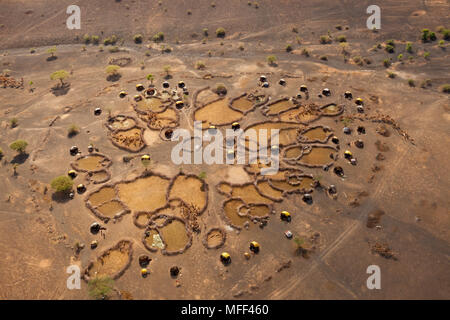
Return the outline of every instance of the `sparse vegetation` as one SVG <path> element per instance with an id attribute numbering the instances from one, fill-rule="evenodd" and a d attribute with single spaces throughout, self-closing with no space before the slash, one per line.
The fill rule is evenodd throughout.
<path id="1" fill-rule="evenodd" d="M 100 277 L 96 277 L 88 281 L 88 287 L 89 295 L 93 298 L 97 300 L 102 300 L 107 299 L 109 294 L 110 294 L 114 287 L 114 280 L 111 278 L 106 276 L 102 276 Z"/>
<path id="2" fill-rule="evenodd" d="M 24 140 L 20 139 L 13 142 L 9 145 L 10 149 L 11 149 L 21 154 L 25 153 L 26 151 L 26 147 L 28 146 L 28 142 Z"/>
<path id="3" fill-rule="evenodd" d="M 151 85 L 153 85 L 154 77 L 152 74 L 148 74 L 146 77 L 147 80 L 150 81 Z"/>
<path id="4" fill-rule="evenodd" d="M 387 40 L 385 46 L 385 50 L 389 53 L 394 53 L 395 51 L 395 45 L 394 40 Z"/>
<path id="5" fill-rule="evenodd" d="M 136 44 L 141 44 L 143 40 L 143 38 L 142 34 L 137 34 L 133 36 L 133 39 Z"/>
<path id="6" fill-rule="evenodd" d="M 287 44 L 285 48 L 286 52 L 292 52 L 293 50 L 293 48 L 291 44 Z"/>
<path id="7" fill-rule="evenodd" d="M 394 79 L 396 76 L 396 74 L 392 72 L 388 72 L 388 77 L 392 79 Z"/>
<path id="8" fill-rule="evenodd" d="M 307 48 L 303 48 L 301 54 L 307 57 L 311 56 L 310 55 L 310 54 Z"/>
<path id="9" fill-rule="evenodd" d="M 60 81 L 60 85 L 62 86 L 64 85 L 64 81 L 69 75 L 69 73 L 65 70 L 59 70 L 54 72 L 53 72 L 50 77 L 51 80 L 58 80 Z"/>
<path id="10" fill-rule="evenodd" d="M 333 41 L 331 41 L 331 37 L 328 35 L 323 35 L 321 36 L 320 37 L 320 43 L 323 44 L 329 44 Z"/>
<path id="11" fill-rule="evenodd" d="M 345 35 L 341 35 L 337 37 L 337 41 L 342 43 L 343 42 L 347 42 L 346 36 Z"/>
<path id="12" fill-rule="evenodd" d="M 392 72 L 388 72 L 388 77 L 392 79 L 394 79 L 397 75 L 396 74 Z"/>
<path id="13" fill-rule="evenodd" d="M 276 65 L 277 57 L 274 55 L 269 55 L 267 58 L 267 62 L 270 66 L 274 66 Z"/>
<path id="14" fill-rule="evenodd" d="M 57 51 L 57 48 L 56 47 L 52 47 L 52 48 L 47 49 L 47 53 L 51 55 L 50 58 L 52 58 L 56 57 L 55 55 Z"/>
<path id="15" fill-rule="evenodd" d="M 119 47 L 118 46 L 114 46 L 110 48 L 109 47 L 109 52 L 112 53 L 116 53 L 120 51 Z"/>
<path id="16" fill-rule="evenodd" d="M 112 75 L 114 76 L 119 74 L 120 66 L 116 65 L 108 65 L 106 68 L 106 72 L 108 75 Z"/>
<path id="17" fill-rule="evenodd" d="M 353 59 L 354 63 L 360 66 L 364 65 L 363 64 L 363 61 L 361 57 L 360 56 L 357 56 L 353 57 Z"/>
<path id="18" fill-rule="evenodd" d="M 86 33 L 83 37 L 83 41 L 85 44 L 89 44 L 91 40 L 91 37 L 87 34 Z"/>
<path id="19" fill-rule="evenodd" d="M 217 29 L 216 32 L 216 36 L 220 38 L 224 38 L 226 34 L 226 32 L 224 28 L 221 27 Z"/>
<path id="20" fill-rule="evenodd" d="M 76 135 L 80 132 L 80 130 L 78 126 L 74 124 L 73 124 L 68 127 L 68 136 L 71 137 L 75 136 Z"/>
<path id="21" fill-rule="evenodd" d="M 10 124 L 12 128 L 13 128 L 17 127 L 18 123 L 18 119 L 17 118 L 13 118 L 11 119 L 10 120 Z"/>
<path id="22" fill-rule="evenodd" d="M 160 42 L 164 41 L 164 39 L 165 37 L 163 32 L 159 32 L 153 36 L 152 40 L 155 42 Z"/>
<path id="23" fill-rule="evenodd" d="M 51 182 L 51 187 L 57 192 L 67 192 L 71 190 L 72 190 L 73 184 L 73 180 L 68 176 L 64 175 L 54 178 Z"/>
<path id="24" fill-rule="evenodd" d="M 389 59 L 384 59 L 383 62 L 384 67 L 388 68 L 391 64 L 391 60 Z"/>
<path id="25" fill-rule="evenodd" d="M 412 79 L 408 79 L 408 83 L 410 87 L 415 87 L 415 81 Z"/>
<path id="26" fill-rule="evenodd" d="M 430 56 L 430 52 L 424 52 L 424 58 L 428 60 Z"/>
<path id="27" fill-rule="evenodd" d="M 199 174 L 198 173 L 198 178 L 202 180 L 206 179 L 207 174 L 205 173 L 207 172 L 203 171 Z"/>
<path id="28" fill-rule="evenodd" d="M 220 83 L 216 85 L 215 89 L 215 93 L 219 95 L 223 95 L 227 94 L 227 90 L 226 86 L 222 83 Z"/>
<path id="29" fill-rule="evenodd" d="M 166 74 L 166 78 L 170 78 L 171 66 L 169 65 L 165 65 L 163 68 L 163 70 Z"/>
<path id="30" fill-rule="evenodd" d="M 433 32 L 428 29 L 423 29 L 422 32 L 421 39 L 423 42 L 434 41 L 437 39 L 435 32 Z"/>
<path id="31" fill-rule="evenodd" d="M 93 44 L 98 45 L 100 41 L 100 40 L 99 36 L 93 35 L 91 38 Z"/>
<path id="32" fill-rule="evenodd" d="M 103 43 L 105 46 L 110 45 L 115 45 L 117 43 L 118 39 L 116 35 L 112 35 L 112 36 L 105 39 L 104 39 Z"/>
<path id="33" fill-rule="evenodd" d="M 195 65 L 195 68 L 199 70 L 204 70 L 206 67 L 206 65 L 204 61 L 197 61 Z"/>
<path id="34" fill-rule="evenodd" d="M 450 84 L 446 84 L 441 87 L 441 91 L 444 93 L 450 93 Z"/>
<path id="35" fill-rule="evenodd" d="M 413 51 L 412 43 L 411 42 L 407 42 L 406 45 L 405 49 L 408 53 L 412 53 Z"/>

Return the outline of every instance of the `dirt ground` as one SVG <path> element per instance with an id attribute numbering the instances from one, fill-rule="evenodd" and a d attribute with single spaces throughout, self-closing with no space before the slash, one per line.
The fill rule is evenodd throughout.
<path id="1" fill-rule="evenodd" d="M 259 1 L 257 8 L 246 1 L 231 0 L 226 3 L 200 0 L 150 2 L 146 1 L 23 1 L 2 0 L 0 12 L 0 63 L 4 77 L 24 82 L 20 88 L 0 88 L 0 178 L 0 299 L 90 299 L 87 283 L 83 280 L 81 290 L 66 289 L 67 267 L 78 264 L 83 272 L 93 261 L 95 269 L 115 277 L 113 299 L 337 299 L 449 299 L 450 282 L 449 150 L 450 99 L 440 88 L 450 82 L 449 41 L 438 44 L 442 37 L 438 26 L 449 28 L 449 4 L 445 1 L 382 1 L 382 28 L 375 32 L 366 28 L 368 1 L 337 0 Z M 241 127 L 279 127 L 285 130 L 281 150 L 295 146 L 296 161 L 282 161 L 281 167 L 297 170 L 294 176 L 269 179 L 255 175 L 241 165 L 174 165 L 171 160 L 172 143 L 154 125 L 193 130 L 195 115 L 224 132 L 237 118 Z M 67 174 L 76 158 L 68 150 L 77 145 L 84 157 L 90 144 L 113 163 L 107 167 L 95 158 L 79 161 L 83 166 L 100 172 L 77 171 L 74 187 L 82 182 L 87 190 L 71 199 L 57 195 L 49 184 L 54 177 Z M 147 74 L 154 75 L 153 83 L 163 101 L 182 79 L 190 95 L 183 96 L 184 108 L 176 109 L 174 102 L 162 105 L 156 114 L 141 114 L 135 107 L 136 84 L 150 85 Z M 311 104 L 344 106 L 342 115 L 301 114 L 312 123 L 301 123 L 278 112 L 292 107 L 284 103 L 266 112 L 271 102 L 301 94 L 298 104 L 305 108 Z M 264 96 L 268 100 L 252 109 L 247 100 L 239 112 L 221 103 L 208 109 L 208 104 L 222 97 L 229 101 L 245 93 Z M 173 255 L 147 249 L 143 240 L 146 232 L 159 230 Z M 82 9 L 82 30 L 66 29 L 66 8 L 73 3 Z M 160 217 L 143 228 L 134 221 L 138 212 L 157 217 L 159 211 L 176 213 L 185 223 Z M 368 290 L 366 268 L 377 264 L 381 270 L 381 290 Z M 308 156 L 302 148 L 309 145 L 336 147 L 330 136 L 339 138 L 339 150 Z M 120 78 L 108 80 L 105 69 L 112 60 L 128 62 L 120 68 Z M 106 125 L 118 114 L 130 117 L 125 127 L 116 132 Z M 52 72 L 67 70 L 66 87 L 52 90 L 59 81 L 49 79 Z M 17 155 L 8 145 L 19 138 L 29 142 L 25 154 Z M 133 136 L 134 150 L 113 143 L 113 136 Z M 145 254 L 151 258 L 148 277 L 142 278 L 138 257 Z M 304 241 L 305 255 L 283 234 L 288 230 Z M 224 202 L 232 200 L 234 219 L 243 225 L 234 228 L 224 209 Z M 112 252 L 108 260 L 101 255 L 125 240 L 133 249 Z M 424 27 L 436 32 L 437 40 L 424 43 L 419 38 Z M 103 40 L 116 34 L 118 52 L 103 44 Z M 251 240 L 261 245 L 260 253 L 246 257 Z M 84 34 L 100 36 L 100 44 L 83 44 Z M 95 235 L 89 231 L 91 223 L 98 222 L 107 229 Z M 228 90 L 224 98 L 211 91 L 221 82 Z M 231 254 L 232 263 L 224 266 L 218 256 L 225 251 Z M 353 166 L 344 157 L 344 150 L 350 150 L 358 162 Z M 385 41 L 395 41 L 395 53 L 385 52 Z M 169 199 L 181 200 L 186 205 L 172 210 Z M 158 32 L 164 32 L 164 41 L 158 44 L 150 39 Z M 302 201 L 306 188 L 311 188 L 312 204 Z M 267 76 L 270 86 L 264 89 L 258 82 L 260 75 Z M 364 113 L 358 113 L 355 98 L 364 100 Z M 227 31 L 224 38 L 216 38 L 215 30 L 221 26 Z M 145 37 L 142 44 L 133 43 L 133 35 L 140 33 Z M 282 210 L 292 213 L 290 222 L 280 220 Z M 150 154 L 150 165 L 143 167 L 140 156 Z M 74 123 L 80 133 L 68 137 L 68 129 Z M 176 279 L 168 271 L 173 265 L 181 268 Z M 330 34 L 331 44 L 320 44 L 320 36 Z M 57 47 L 56 58 L 50 59 L 46 49 Z M 335 184 L 338 194 L 333 197 L 325 188 Z M 162 95 L 164 80 L 171 84 L 166 97 Z M 339 165 L 345 172 L 342 178 L 332 171 Z M 302 84 L 308 86 L 309 100 L 299 89 Z M 276 55 L 276 65 L 268 65 L 266 57 Z M 331 96 L 318 96 L 325 87 L 331 89 Z M 319 181 L 323 188 L 312 188 L 309 181 Z M 225 232 L 223 246 L 220 232 L 207 233 L 216 228 Z M 412 42 L 412 54 L 405 50 L 406 42 Z M 345 91 L 352 91 L 352 101 L 343 97 Z M 362 149 L 354 145 L 359 138 L 365 143 Z M 329 171 L 323 171 L 322 164 L 332 162 Z M 346 48 L 336 39 L 345 35 Z M 297 140 L 299 131 L 307 133 L 302 141 Z M 350 136 L 342 132 L 346 125 L 352 130 Z M 357 127 L 363 126 L 366 134 L 358 134 Z M 390 67 L 383 66 L 384 59 L 391 59 Z M 102 108 L 102 115 L 93 115 L 96 108 Z M 89 245 L 95 240 L 99 243 L 95 250 Z M 321 166 L 310 166 L 318 157 Z M 284 86 L 277 84 L 281 78 L 287 80 Z M 312 129 L 320 125 L 331 131 Z M 330 152 L 338 155 L 337 159 L 328 158 Z M 76 244 L 85 244 L 77 254 Z M 201 60 L 206 68 L 195 68 Z M 119 98 L 122 89 L 129 95 Z M 104 195 L 94 193 L 104 187 Z M 294 49 L 286 53 L 287 43 Z"/>

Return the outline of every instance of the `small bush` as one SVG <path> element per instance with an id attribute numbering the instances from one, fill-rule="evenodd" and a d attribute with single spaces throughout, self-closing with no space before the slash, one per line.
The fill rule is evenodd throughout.
<path id="1" fill-rule="evenodd" d="M 4 155 L 3 150 L 0 148 L 0 160 Z"/>
<path id="2" fill-rule="evenodd" d="M 293 50 L 293 48 L 291 44 L 287 44 L 285 48 L 286 52 L 292 52 Z"/>
<path id="3" fill-rule="evenodd" d="M 443 36 L 444 40 L 448 40 L 446 41 L 450 40 L 450 29 L 446 29 L 442 31 Z"/>
<path id="4" fill-rule="evenodd" d="M 400 62 L 401 61 L 403 60 L 403 54 L 399 54 L 397 58 Z"/>
<path id="5" fill-rule="evenodd" d="M 89 44 L 91 40 L 91 37 L 87 34 L 86 33 L 83 37 L 83 41 L 85 44 Z"/>
<path id="6" fill-rule="evenodd" d="M 391 64 L 391 63 L 390 59 L 385 59 L 383 60 L 383 64 L 387 69 Z"/>
<path id="7" fill-rule="evenodd" d="M 133 36 L 133 39 L 136 44 L 138 44 L 142 43 L 143 39 L 143 38 L 142 34 L 137 34 Z"/>
<path id="8" fill-rule="evenodd" d="M 320 35 L 320 43 L 323 44 L 329 44 L 331 43 L 331 39 L 330 36 L 326 35 L 322 35 L 321 37 Z"/>
<path id="9" fill-rule="evenodd" d="M 159 32 L 153 36 L 152 40 L 155 42 L 161 42 L 163 41 L 165 37 L 163 32 Z"/>
<path id="10" fill-rule="evenodd" d="M 450 93 L 450 84 L 446 84 L 441 87 L 441 91 L 444 93 Z"/>
<path id="11" fill-rule="evenodd" d="M 116 53 L 120 51 L 119 47 L 118 46 L 114 46 L 114 47 L 109 48 L 109 52 L 112 53 Z"/>
<path id="12" fill-rule="evenodd" d="M 77 135 L 80 131 L 79 127 L 74 124 L 73 124 L 68 127 L 68 136 L 71 137 Z"/>
<path id="13" fill-rule="evenodd" d="M 430 52 L 424 52 L 424 58 L 428 60 L 430 55 Z"/>
<path id="14" fill-rule="evenodd" d="M 337 41 L 340 42 L 347 42 L 346 36 L 344 35 L 340 35 L 339 37 L 338 35 Z"/>
<path id="15" fill-rule="evenodd" d="M 220 38 L 224 38 L 226 34 L 226 33 L 225 29 L 221 27 L 222 28 L 218 28 L 216 31 L 216 36 Z"/>
<path id="16" fill-rule="evenodd" d="M 114 75 L 118 74 L 120 69 L 120 66 L 116 65 L 108 65 L 105 70 L 107 74 Z"/>
<path id="17" fill-rule="evenodd" d="M 435 32 L 430 32 L 429 37 L 430 41 L 434 41 L 438 39 L 437 38 Z"/>
<path id="18" fill-rule="evenodd" d="M 199 70 L 204 70 L 206 67 L 206 65 L 204 61 L 197 61 L 195 65 L 195 68 Z"/>
<path id="19" fill-rule="evenodd" d="M 207 28 L 203 28 L 203 33 L 205 37 L 208 37 L 209 33 Z"/>
<path id="20" fill-rule="evenodd" d="M 352 58 L 354 59 L 353 60 L 355 63 L 356 64 L 360 66 L 364 65 L 363 64 L 363 61 L 361 57 L 360 56 L 356 56 Z"/>
<path id="21" fill-rule="evenodd" d="M 413 51 L 412 44 L 411 42 L 407 42 L 405 49 L 408 53 L 412 53 Z"/>
<path id="22" fill-rule="evenodd" d="M 25 153 L 26 149 L 26 148 L 28 145 L 28 143 L 24 140 L 19 139 L 11 143 L 9 147 L 13 150 L 19 153 Z"/>
<path id="23" fill-rule="evenodd" d="M 394 79 L 396 76 L 396 74 L 392 72 L 388 72 L 388 77 L 392 79 Z"/>
<path id="24" fill-rule="evenodd" d="M 328 61 L 328 59 L 326 55 L 322 55 L 324 56 L 320 56 L 320 60 L 327 61 Z"/>
<path id="25" fill-rule="evenodd" d="M 36 49 L 35 48 L 31 48 L 30 51 L 31 55 L 32 54 L 36 52 Z"/>
<path id="26" fill-rule="evenodd" d="M 118 40 L 116 35 L 112 35 L 111 37 L 104 39 L 103 44 L 106 45 L 115 45 L 117 43 L 117 39 Z"/>
<path id="27" fill-rule="evenodd" d="M 420 85 L 420 87 L 424 89 L 428 87 L 431 87 L 432 85 L 431 79 L 426 79 L 422 81 Z"/>
<path id="28" fill-rule="evenodd" d="M 18 119 L 17 118 L 13 118 L 11 119 L 10 120 L 10 124 L 12 128 L 13 128 L 17 127 L 18 123 Z"/>
<path id="29" fill-rule="evenodd" d="M 274 55 L 270 55 L 267 57 L 267 61 L 269 65 L 275 65 L 277 60 L 277 57 Z"/>
<path id="30" fill-rule="evenodd" d="M 309 49 L 303 48 L 301 54 L 307 57 L 311 56 L 310 55 L 309 51 L 307 50 Z"/>
<path id="31" fill-rule="evenodd" d="M 63 175 L 55 178 L 51 181 L 51 186 L 55 191 L 60 192 L 67 192 L 71 190 L 73 186 L 73 180 L 68 176 Z"/>
<path id="32" fill-rule="evenodd" d="M 410 87 L 415 87 L 415 83 L 413 79 L 408 79 L 408 83 Z"/>
<path id="33" fill-rule="evenodd" d="M 222 83 L 220 83 L 216 85 L 215 89 L 215 93 L 220 95 L 224 95 L 227 94 L 227 90 L 226 86 Z"/>
<path id="34" fill-rule="evenodd" d="M 98 45 L 100 41 L 100 40 L 99 36 L 93 35 L 91 38 L 91 39 L 93 43 L 93 44 Z"/>

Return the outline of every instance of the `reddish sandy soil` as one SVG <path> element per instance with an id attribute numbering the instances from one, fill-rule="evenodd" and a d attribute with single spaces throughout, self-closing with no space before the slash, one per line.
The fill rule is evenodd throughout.
<path id="1" fill-rule="evenodd" d="M 67 267 L 75 263 L 83 269 L 124 238 L 133 244 L 131 265 L 114 282 L 115 288 L 125 296 L 139 299 L 448 299 L 450 295 L 449 139 L 450 109 L 449 96 L 440 89 L 449 79 L 449 41 L 438 47 L 443 34 L 436 32 L 438 41 L 423 43 L 419 40 L 422 28 L 436 29 L 449 21 L 449 6 L 447 1 L 382 1 L 382 30 L 375 32 L 366 29 L 366 1 L 259 1 L 259 7 L 248 6 L 246 1 L 231 0 L 212 7 L 210 1 L 151 1 L 26 1 L 2 0 L 0 12 L 0 65 L 15 79 L 24 79 L 24 89 L 0 88 L 0 147 L 3 151 L 0 169 L 0 299 L 89 299 L 87 284 L 83 281 L 81 290 L 66 289 Z M 153 73 L 156 89 L 162 89 L 165 65 L 171 65 L 171 87 L 183 79 L 189 90 L 188 106 L 179 111 L 179 127 L 191 130 L 194 111 L 192 99 L 197 90 L 222 83 L 228 88 L 227 99 L 256 91 L 270 97 L 270 101 L 298 95 L 301 84 L 307 84 L 310 94 L 308 103 L 345 105 L 342 117 L 362 116 L 366 119 L 348 122 L 352 135 L 343 134 L 344 121 L 339 117 L 323 117 L 309 124 L 328 126 L 340 140 L 339 158 L 334 165 L 344 168 L 345 178 L 320 168 L 298 167 L 304 174 L 312 174 L 325 186 L 335 184 L 339 195 L 333 200 L 324 190 L 314 189 L 312 205 L 304 203 L 300 194 L 287 195 L 282 202 L 273 202 L 273 210 L 264 229 L 251 222 L 249 229 L 236 230 L 228 225 L 221 205 L 227 196 L 218 192 L 216 186 L 223 181 L 239 184 L 255 181 L 241 166 L 211 165 L 173 165 L 170 158 L 173 142 L 165 141 L 139 118 L 132 105 L 136 84 L 150 85 L 145 76 Z M 138 177 L 145 171 L 139 160 L 142 154 L 152 155 L 148 170 L 171 178 L 180 173 L 199 175 L 207 185 L 208 203 L 205 211 L 198 218 L 199 232 L 194 232 L 191 246 L 182 254 L 170 256 L 148 251 L 142 242 L 144 231 L 133 223 L 133 212 L 105 224 L 84 204 L 90 193 L 105 185 L 90 183 L 80 171 L 74 185 L 84 182 L 88 191 L 69 200 L 54 195 L 49 183 L 54 177 L 66 174 L 75 158 L 68 153 L 74 144 L 86 155 L 89 142 L 112 160 L 110 184 Z M 136 154 L 117 148 L 108 138 L 108 111 L 113 115 L 132 116 L 144 131 L 145 148 Z M 207 249 L 202 242 L 210 228 L 222 228 L 226 234 L 225 244 L 220 249 Z M 70 3 L 82 7 L 82 30 L 68 30 L 65 25 L 67 7 Z M 120 69 L 121 77 L 116 82 L 107 81 L 105 69 L 111 59 L 129 57 L 132 62 Z M 97 35 L 102 39 L 117 34 L 119 52 L 109 52 L 110 47 L 83 43 L 83 34 Z M 294 242 L 283 235 L 286 229 L 305 239 L 315 248 L 306 258 L 296 253 Z M 69 71 L 67 92 L 54 94 L 51 89 L 57 82 L 50 80 L 50 73 L 62 69 Z M 381 267 L 382 290 L 369 290 L 366 286 L 368 265 L 377 265 Z M 242 128 L 274 118 L 264 116 L 261 106 L 244 116 L 240 123 Z M 377 134 L 380 124 L 369 119 L 382 119 L 381 114 L 393 118 L 400 131 L 386 123 L 389 136 Z M 8 147 L 16 138 L 28 141 L 27 157 L 19 157 Z M 365 101 L 365 114 L 357 114 L 355 102 L 344 99 L 343 93 L 348 90 Z M 149 276 L 142 279 L 138 259 L 141 254 L 150 255 Z M 371 250 L 376 243 L 388 245 L 396 259 L 388 259 Z M 248 260 L 243 256 L 254 239 L 260 243 L 262 251 Z M 106 237 L 91 234 L 88 227 L 96 221 L 107 227 Z M 373 47 L 390 39 L 396 41 L 395 54 Z M 222 250 L 231 253 L 232 263 L 225 267 L 218 259 Z M 351 166 L 342 154 L 349 148 L 358 160 L 357 166 Z M 271 87 L 264 89 L 257 85 L 260 74 L 268 76 Z M 72 123 L 80 127 L 80 133 L 69 139 L 66 132 Z M 336 38 L 346 35 L 348 55 L 344 55 Z M 165 41 L 159 45 L 149 39 L 159 31 L 164 32 Z M 176 265 L 182 268 L 178 280 L 170 277 L 169 268 Z M 293 215 L 289 224 L 280 220 L 279 215 L 285 209 Z M 48 61 L 47 49 L 55 44 L 57 60 Z M 329 31 L 333 40 L 331 44 L 320 44 L 319 38 Z M 226 29 L 225 39 L 217 39 L 214 31 L 220 26 Z M 144 34 L 144 44 L 134 44 L 132 36 L 138 33 Z M 277 55 L 277 66 L 267 66 L 267 55 Z M 331 89 L 332 96 L 319 98 L 318 94 L 326 87 Z M 375 228 L 367 228 L 368 218 L 379 217 Z M 357 139 L 365 141 L 363 150 L 349 144 Z M 183 189 L 187 200 L 203 202 Z M 86 245 L 77 256 L 74 247 L 77 242 Z M 207 69 L 199 70 L 194 67 L 199 60 L 204 61 Z M 358 57 L 371 59 L 360 66 L 353 61 Z M 172 47 L 172 53 L 161 53 L 161 44 Z M 210 91 L 203 99 L 211 101 L 219 97 Z M 366 135 L 357 135 L 356 127 L 365 126 Z M 388 69 L 383 66 L 383 60 L 389 58 L 394 62 Z M 192 183 L 192 194 L 201 188 L 199 181 Z M 412 41 L 413 53 L 406 52 L 405 44 Z M 124 100 L 118 97 L 122 89 L 130 93 Z M 203 28 L 208 28 L 209 35 L 203 45 Z M 285 51 L 286 44 L 292 44 L 294 50 L 290 54 Z M 103 109 L 101 116 L 93 116 L 97 106 Z M 11 118 L 17 118 L 18 126 L 11 128 Z M 277 85 L 280 78 L 287 80 L 287 86 Z M 98 247 L 92 250 L 89 243 L 98 240 Z M 123 156 L 138 156 L 127 163 Z M 396 73 L 395 79 L 387 78 L 387 72 Z M 409 78 L 415 81 L 415 87 L 408 85 Z M 309 51 L 309 58 L 302 53 L 303 48 Z M 121 295 L 111 294 L 111 299 L 119 299 Z M 377 161 L 379 152 L 386 159 Z"/>

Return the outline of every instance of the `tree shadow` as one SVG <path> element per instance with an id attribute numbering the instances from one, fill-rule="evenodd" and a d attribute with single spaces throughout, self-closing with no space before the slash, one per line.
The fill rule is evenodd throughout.
<path id="1" fill-rule="evenodd" d="M 59 96 L 66 95 L 70 89 L 70 84 L 68 83 L 61 84 L 59 84 L 51 88 L 51 92 L 56 96 Z"/>
<path id="2" fill-rule="evenodd" d="M 51 62 L 49 61 L 53 61 L 57 59 L 57 56 L 49 56 L 51 57 L 47 57 L 46 60 L 46 61 Z"/>
<path id="3" fill-rule="evenodd" d="M 66 203 L 72 199 L 69 196 L 69 192 L 54 192 L 52 195 L 52 200 L 58 203 Z"/>
<path id="4" fill-rule="evenodd" d="M 121 74 L 112 74 L 107 76 L 107 81 L 114 82 L 118 81 L 122 77 Z"/>
<path id="5" fill-rule="evenodd" d="M 28 159 L 29 155 L 28 153 L 19 153 L 12 159 L 10 163 L 13 164 L 22 164 Z"/>

